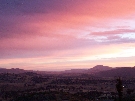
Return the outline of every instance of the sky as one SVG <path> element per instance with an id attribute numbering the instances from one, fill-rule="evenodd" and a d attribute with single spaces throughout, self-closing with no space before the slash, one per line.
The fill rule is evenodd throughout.
<path id="1" fill-rule="evenodd" d="M 128 66 L 132 67 L 135 66 L 135 4 L 135 0 L 0 0 L 0 68 L 19 68 L 29 70 L 37 70 L 54 71 L 58 71 L 70 69 L 86 69 L 94 67 L 96 65 L 104 65 L 112 67 L 123 67 Z"/>

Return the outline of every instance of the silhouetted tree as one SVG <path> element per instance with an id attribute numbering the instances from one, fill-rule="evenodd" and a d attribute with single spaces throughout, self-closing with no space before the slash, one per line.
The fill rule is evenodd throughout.
<path id="1" fill-rule="evenodd" d="M 119 99 L 119 101 L 122 101 L 122 97 L 123 93 L 122 90 L 123 92 L 122 80 L 121 81 L 120 76 L 117 80 L 116 88 L 118 93 Z"/>

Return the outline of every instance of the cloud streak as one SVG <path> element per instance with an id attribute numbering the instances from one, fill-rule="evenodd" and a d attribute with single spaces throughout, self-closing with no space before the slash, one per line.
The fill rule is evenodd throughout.
<path id="1" fill-rule="evenodd" d="M 115 52 L 121 52 L 122 47 L 126 47 L 126 51 L 130 46 L 134 47 L 135 39 L 135 27 L 134 23 L 135 7 L 135 0 L 130 0 L 130 2 L 123 0 L 112 1 L 108 0 L 84 0 L 86 1 L 78 0 L 32 0 L 23 0 L 19 1 L 15 0 L 0 0 L 0 59 L 4 64 L 1 66 L 8 68 L 15 66 L 20 68 L 33 67 L 37 69 L 41 68 L 45 70 L 48 66 L 52 71 L 55 67 L 59 67 L 59 69 L 66 68 L 70 68 L 72 67 L 77 68 L 78 65 L 80 68 L 92 66 L 97 65 L 98 61 L 93 63 L 91 57 L 95 57 L 100 55 L 109 53 L 109 54 L 113 53 L 118 48 L 119 51 Z M 49 61 L 47 65 L 40 62 L 42 59 L 45 61 L 49 58 Z M 113 63 L 113 58 L 109 57 L 110 59 L 108 63 L 111 66 Z M 32 64 L 33 57 L 38 64 Z M 90 63 L 85 62 L 90 58 Z M 101 58 L 100 63 L 106 63 L 102 60 Z M 39 60 L 37 60 L 40 56 L 44 56 Z M 97 50 L 102 50 L 101 53 Z M 79 59 L 79 62 L 74 60 Z M 123 58 L 122 64 L 125 60 Z M 31 61 L 25 61 L 25 59 Z M 11 62 L 5 62 L 9 60 Z M 47 59 L 44 59 L 45 56 Z M 61 63 L 61 65 L 58 64 Z"/>
<path id="2" fill-rule="evenodd" d="M 106 36 L 115 35 L 129 33 L 135 33 L 135 29 L 118 29 L 109 31 L 99 32 L 94 32 L 90 33 L 90 35 L 99 36 Z"/>

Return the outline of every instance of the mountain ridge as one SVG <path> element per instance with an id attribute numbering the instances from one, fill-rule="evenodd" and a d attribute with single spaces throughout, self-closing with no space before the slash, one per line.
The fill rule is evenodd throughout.
<path id="1" fill-rule="evenodd" d="M 113 77 L 117 76 L 126 77 L 135 77 L 135 66 L 133 67 L 117 67 L 113 68 L 108 66 L 98 65 L 94 66 L 93 68 L 87 69 L 74 69 L 62 71 L 41 71 L 27 70 L 16 68 L 7 69 L 5 68 L 0 68 L 0 73 L 13 73 L 17 74 L 22 73 L 31 72 L 39 74 L 60 74 L 64 75 L 65 73 L 65 75 L 69 74 L 67 75 L 80 74 L 88 74 L 93 75 L 99 77 Z"/>

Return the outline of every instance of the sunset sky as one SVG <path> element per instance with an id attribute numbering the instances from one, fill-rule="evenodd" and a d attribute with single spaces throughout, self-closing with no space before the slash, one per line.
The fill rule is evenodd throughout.
<path id="1" fill-rule="evenodd" d="M 96 65 L 104 65 L 112 67 L 127 66 L 135 67 L 135 0 L 0 0 L 0 68 L 19 68 L 29 70 L 45 70 L 49 71 L 53 70 L 63 70 L 81 68 L 91 68 Z"/>

